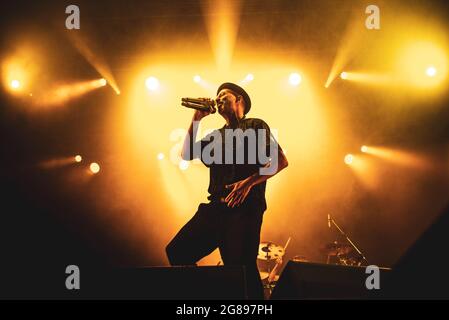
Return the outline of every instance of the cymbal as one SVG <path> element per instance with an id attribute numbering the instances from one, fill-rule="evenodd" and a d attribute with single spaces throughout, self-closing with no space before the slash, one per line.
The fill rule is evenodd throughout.
<path id="1" fill-rule="evenodd" d="M 261 242 L 259 246 L 259 250 L 257 258 L 261 260 L 273 260 L 283 256 L 285 252 L 283 247 L 274 244 L 270 242 Z"/>
<path id="2" fill-rule="evenodd" d="M 268 280 L 269 273 L 267 272 L 259 272 L 261 280 Z M 279 275 L 275 275 L 273 282 L 274 281 L 278 281 L 279 277 Z"/>
<path id="3" fill-rule="evenodd" d="M 309 262 L 307 258 L 305 256 L 299 255 L 294 256 L 292 259 L 294 262 Z"/>
<path id="4" fill-rule="evenodd" d="M 326 254 L 330 256 L 335 256 L 344 255 L 349 253 L 353 251 L 353 247 L 349 244 L 345 244 L 339 243 L 335 241 L 335 242 L 327 244 L 321 248 L 321 251 Z"/>

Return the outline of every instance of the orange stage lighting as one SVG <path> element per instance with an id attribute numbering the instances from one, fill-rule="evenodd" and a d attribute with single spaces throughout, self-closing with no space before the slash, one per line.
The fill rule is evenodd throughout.
<path id="1" fill-rule="evenodd" d="M 325 84 L 325 88 L 328 88 L 341 71 L 342 69 L 346 67 L 349 61 L 353 58 L 363 41 L 363 33 L 365 32 L 364 28 L 360 27 L 362 23 L 363 16 L 354 13 L 354 15 L 348 19 L 347 18 L 348 23 L 341 39 L 340 44 L 337 50 L 332 66 Z M 345 79 L 341 73 L 340 78 Z"/>
<path id="2" fill-rule="evenodd" d="M 212 49 L 215 56 L 216 65 L 220 70 L 225 72 L 228 71 L 231 66 L 234 48 L 238 32 L 238 29 L 240 22 L 241 1 L 213 0 L 206 0 L 202 2 L 203 17 L 205 17 L 208 34 Z"/>
<path id="3" fill-rule="evenodd" d="M 436 43 L 428 41 L 411 41 L 408 45 L 403 48 L 398 59 L 397 66 L 397 72 L 401 82 L 408 86 L 419 88 L 428 89 L 433 87 L 437 88 L 441 84 L 446 81 L 449 70 L 449 63 L 446 51 Z"/>
<path id="4" fill-rule="evenodd" d="M 344 80 L 357 82 L 374 85 L 390 85 L 394 84 L 397 85 L 397 84 L 392 76 L 387 74 L 378 74 L 366 72 L 348 72 L 346 71 L 341 73 L 340 78 Z"/>
<path id="5" fill-rule="evenodd" d="M 189 162 L 184 160 L 181 160 L 179 163 L 179 168 L 182 170 L 187 170 L 189 166 Z"/>
<path id="6" fill-rule="evenodd" d="M 160 86 L 159 80 L 156 78 L 152 76 L 150 77 L 148 77 L 145 81 L 145 86 L 146 86 L 148 90 L 153 92 L 158 90 Z"/>
<path id="7" fill-rule="evenodd" d="M 351 165 L 352 164 L 354 160 L 354 156 L 351 154 L 347 154 L 344 159 L 344 161 L 347 165 Z"/>
<path id="8" fill-rule="evenodd" d="M 80 33 L 68 32 L 67 34 L 69 38 L 73 45 L 80 53 L 95 69 L 112 88 L 116 93 L 117 95 L 120 94 L 120 90 L 113 76 L 112 72 L 106 62 L 102 59 L 100 55 L 95 53 L 90 46 L 91 44 L 93 47 L 93 43 L 87 44 L 87 39 L 82 37 Z"/>
<path id="9" fill-rule="evenodd" d="M 41 162 L 38 166 L 45 169 L 50 169 L 62 167 L 77 162 L 76 157 L 66 157 L 62 158 L 58 158 L 45 161 Z"/>
<path id="10" fill-rule="evenodd" d="M 21 84 L 19 80 L 12 80 L 10 84 L 11 88 L 14 90 L 16 90 L 20 88 Z"/>
<path id="11" fill-rule="evenodd" d="M 34 101 L 36 105 L 41 106 L 49 106 L 60 105 L 70 100 L 78 97 L 91 91 L 104 86 L 104 79 L 99 79 L 97 80 L 85 81 L 72 84 L 62 85 L 46 93 L 42 93 L 40 96 L 36 97 Z"/>
<path id="12" fill-rule="evenodd" d="M 381 186 L 382 184 L 381 174 L 380 173 L 378 163 L 372 157 L 365 155 L 367 154 L 357 155 L 357 158 L 353 158 L 351 165 L 349 167 L 357 177 L 360 181 L 366 188 L 371 190 L 375 190 Z"/>
<path id="13" fill-rule="evenodd" d="M 90 167 L 90 171 L 94 174 L 96 174 L 100 171 L 100 167 L 98 163 L 93 162 L 92 164 L 91 162 L 89 169 Z"/>
<path id="14" fill-rule="evenodd" d="M 376 156 L 384 160 L 400 165 L 423 169 L 429 167 L 429 162 L 423 158 L 415 154 L 409 152 L 383 147 L 376 147 L 370 146 L 365 152 L 374 156 Z"/>
<path id="15" fill-rule="evenodd" d="M 291 73 L 289 77 L 289 83 L 293 86 L 297 86 L 301 83 L 302 79 L 301 75 L 300 75 L 297 73 Z"/>
<path id="16" fill-rule="evenodd" d="M 252 73 L 248 73 L 250 74 L 247 74 L 245 78 L 239 81 L 239 84 L 243 86 L 250 82 L 254 80 L 254 75 Z"/>
<path id="17" fill-rule="evenodd" d="M 79 163 L 80 162 L 82 161 L 82 156 L 80 155 L 76 155 L 75 157 L 75 161 Z"/>
<path id="18" fill-rule="evenodd" d="M 426 71 L 426 75 L 430 77 L 434 77 L 437 73 L 437 71 L 435 67 L 431 66 L 427 68 Z"/>
<path id="19" fill-rule="evenodd" d="M 27 94 L 30 92 L 26 92 L 30 87 L 30 85 L 33 81 L 39 68 L 38 62 L 40 62 L 35 49 L 31 47 L 25 46 L 19 49 L 13 56 L 7 57 L 1 62 L 1 74 L 3 85 L 10 91 L 15 94 L 19 94 L 23 93 Z"/>

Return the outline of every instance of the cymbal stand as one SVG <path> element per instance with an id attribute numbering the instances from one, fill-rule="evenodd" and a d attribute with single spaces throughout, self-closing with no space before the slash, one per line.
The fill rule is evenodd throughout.
<path id="1" fill-rule="evenodd" d="M 350 244 L 364 261 L 368 264 L 369 264 L 368 261 L 364 255 L 355 244 L 349 237 L 338 225 L 333 218 L 329 215 L 328 214 L 328 219 L 329 227 L 331 227 L 330 223 L 332 223 L 340 233 Z M 362 262 L 359 262 L 359 266 L 361 263 Z"/>

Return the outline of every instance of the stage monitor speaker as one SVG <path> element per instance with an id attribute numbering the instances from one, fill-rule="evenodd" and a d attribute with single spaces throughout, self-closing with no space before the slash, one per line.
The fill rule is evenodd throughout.
<path id="1" fill-rule="evenodd" d="M 40 266 L 31 270 L 25 266 L 18 268 L 3 268 L 0 277 L 0 298 L 5 299 L 109 299 L 139 299 L 162 300 L 217 300 L 221 299 L 238 300 L 247 298 L 247 290 L 245 270 L 244 266 L 210 266 L 198 267 L 194 266 L 172 267 L 116 268 L 94 265 L 79 264 L 79 289 L 66 289 L 67 281 L 72 282 L 70 275 L 65 273 L 67 265 Z"/>
<path id="2" fill-rule="evenodd" d="M 205 299 L 209 300 L 226 299 L 247 299 L 247 291 L 245 271 L 244 266 L 230 266 L 204 267 L 187 266 L 183 267 L 156 267 L 125 269 L 95 270 L 81 270 L 81 291 L 72 293 L 70 298 L 101 299 L 150 299 L 157 300 L 161 299 L 174 300 Z"/>
<path id="3" fill-rule="evenodd" d="M 371 275 L 366 273 L 366 267 L 359 267 L 301 262 L 289 261 L 281 275 L 278 282 L 273 291 L 270 299 L 279 300 L 308 299 L 366 299 L 375 297 L 376 289 L 368 290 L 366 286 L 366 279 Z M 385 268 L 379 268 L 380 272 L 380 284 L 388 277 L 389 269 Z"/>

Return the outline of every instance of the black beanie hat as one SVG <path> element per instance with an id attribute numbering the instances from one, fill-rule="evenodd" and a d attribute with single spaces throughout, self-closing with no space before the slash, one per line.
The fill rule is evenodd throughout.
<path id="1" fill-rule="evenodd" d="M 220 85 L 217 91 L 217 95 L 223 89 L 228 89 L 234 92 L 238 95 L 242 96 L 245 102 L 245 109 L 244 113 L 245 115 L 250 111 L 251 107 L 251 100 L 249 96 L 245 90 L 241 87 L 233 83 L 227 82 Z"/>

